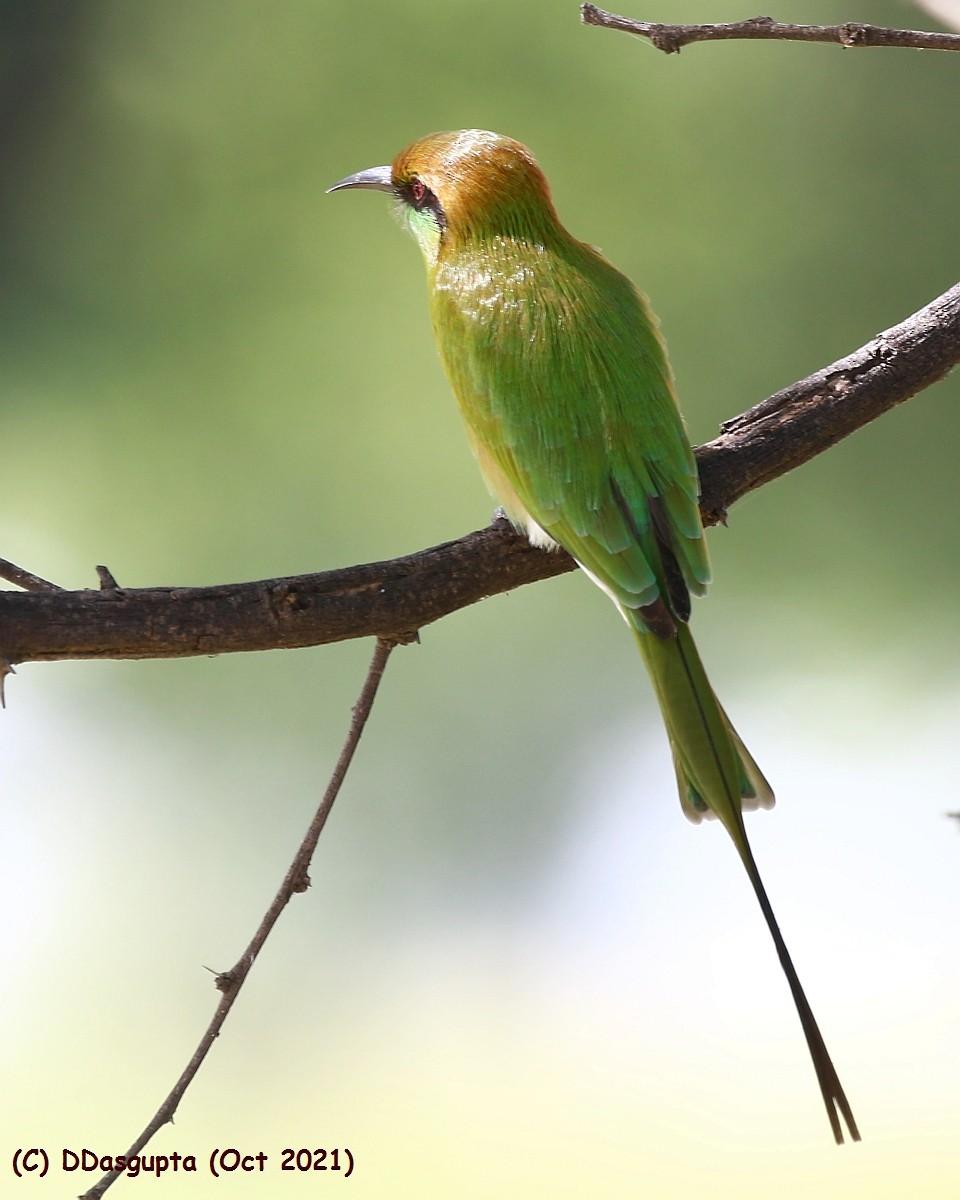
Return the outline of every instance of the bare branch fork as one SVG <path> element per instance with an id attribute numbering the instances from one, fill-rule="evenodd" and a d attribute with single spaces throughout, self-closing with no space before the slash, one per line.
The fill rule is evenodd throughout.
<path id="1" fill-rule="evenodd" d="M 763 15 L 738 22 L 711 24 L 671 25 L 637 20 L 608 12 L 585 2 L 580 9 L 582 23 L 616 30 L 647 38 L 653 46 L 667 54 L 680 52 L 683 47 L 696 42 L 741 39 L 817 42 L 837 44 L 847 48 L 860 47 L 889 47 L 960 51 L 960 34 L 890 28 L 855 22 L 831 26 L 803 25 L 779 22 Z"/>
<path id="2" fill-rule="evenodd" d="M 353 711 L 349 731 L 327 788 L 308 829 L 274 898 L 249 944 L 233 968 L 216 976 L 216 986 L 222 995 L 216 1010 L 194 1053 L 164 1101 L 124 1156 L 127 1161 L 141 1151 L 161 1128 L 172 1120 L 182 1098 L 213 1045 L 263 945 L 290 899 L 310 886 L 308 869 L 323 829 L 344 780 L 370 713 L 389 657 L 397 642 L 378 638 L 367 674 Z M 105 1174 L 79 1200 L 98 1200 L 123 1172 L 115 1170 Z"/>
<path id="3" fill-rule="evenodd" d="M 448 614 L 493 595 L 575 569 L 568 555 L 535 550 L 502 519 L 487 528 L 405 557 L 322 573 L 211 587 L 124 589 L 101 567 L 99 590 L 65 591 L 0 558 L 0 576 L 29 591 L 0 590 L 0 684 L 13 665 L 31 660 L 164 658 L 311 646 L 367 636 L 401 639 Z M 786 388 L 722 426 L 721 435 L 698 449 L 704 522 L 715 525 L 738 498 L 807 461 L 871 421 L 944 377 L 960 359 L 960 288 L 958 284 L 899 324 L 877 335 L 860 349 Z"/>

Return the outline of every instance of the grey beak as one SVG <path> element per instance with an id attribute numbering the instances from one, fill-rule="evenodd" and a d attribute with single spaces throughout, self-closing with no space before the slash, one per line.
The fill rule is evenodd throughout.
<path id="1" fill-rule="evenodd" d="M 394 191 L 390 166 L 381 166 L 363 170 L 341 180 L 328 189 L 327 193 L 354 188 L 361 189 L 370 189 L 390 192 Z"/>

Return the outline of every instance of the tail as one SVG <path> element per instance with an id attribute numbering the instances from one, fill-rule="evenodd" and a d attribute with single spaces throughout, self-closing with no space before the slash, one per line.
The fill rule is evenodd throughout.
<path id="1" fill-rule="evenodd" d="M 744 809 L 773 807 L 774 796 L 764 777 L 735 732 L 713 692 L 686 624 L 678 623 L 676 633 L 664 638 L 636 627 L 628 614 L 661 707 L 674 758 L 682 807 L 687 816 L 696 822 L 708 815 L 718 818 L 733 840 L 748 875 L 772 937 L 800 1019 L 835 1140 L 840 1145 L 844 1140 L 841 1116 L 853 1141 L 860 1141 L 856 1122 L 789 954 L 765 890 L 747 838 L 742 815 Z"/>

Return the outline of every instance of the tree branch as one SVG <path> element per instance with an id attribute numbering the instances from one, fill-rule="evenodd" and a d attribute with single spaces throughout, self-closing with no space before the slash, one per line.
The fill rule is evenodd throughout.
<path id="1" fill-rule="evenodd" d="M 485 529 L 405 557 L 322 573 L 213 587 L 128 589 L 110 586 L 113 578 L 103 571 L 101 590 L 0 591 L 0 664 L 69 659 L 167 658 L 310 646 L 365 636 L 402 638 L 448 614 L 493 595 L 574 569 L 568 555 L 535 550 L 501 518 Z M 945 376 L 960 359 L 960 283 L 898 325 L 879 334 L 859 350 L 787 388 L 725 424 L 719 437 L 697 449 L 705 523 L 716 524 L 739 497 L 800 465 Z"/>
<path id="2" fill-rule="evenodd" d="M 13 583 L 17 586 L 32 591 L 48 591 L 55 592 L 60 590 L 58 586 L 20 567 L 6 559 L 0 558 L 0 578 Z"/>
<path id="3" fill-rule="evenodd" d="M 689 25 L 672 25 L 636 20 L 608 12 L 585 2 L 580 9 L 582 23 L 621 31 L 649 39 L 652 45 L 665 53 L 679 53 L 684 46 L 697 42 L 739 39 L 762 40 L 782 40 L 833 43 L 846 47 L 898 47 L 960 51 L 960 34 L 887 28 L 853 21 L 833 26 L 802 25 L 778 22 L 764 15 L 733 23 Z"/>
<path id="4" fill-rule="evenodd" d="M 701 509 L 706 525 L 723 521 L 726 508 L 748 492 L 803 464 L 865 425 L 945 377 L 960 360 L 960 283 L 899 324 L 878 334 L 860 349 L 778 392 L 740 416 L 723 423 L 720 436 L 696 450 L 701 479 Z"/>
<path id="5" fill-rule="evenodd" d="M 216 985 L 221 994 L 221 999 L 192 1056 L 172 1089 L 149 1122 L 127 1151 L 125 1157 L 128 1161 L 142 1150 L 163 1125 L 171 1122 L 183 1096 L 215 1042 L 256 959 L 281 914 L 294 895 L 306 891 L 310 884 L 308 869 L 321 834 L 353 758 L 374 702 L 389 657 L 397 642 L 378 638 L 362 689 L 353 709 L 349 730 L 325 793 L 277 892 L 245 951 L 230 970 L 216 976 Z M 110 1171 L 85 1193 L 79 1200 L 98 1200 L 122 1172 Z"/>

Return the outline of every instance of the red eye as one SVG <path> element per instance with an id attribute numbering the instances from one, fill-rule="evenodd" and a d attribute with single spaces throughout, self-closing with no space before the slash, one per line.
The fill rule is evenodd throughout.
<path id="1" fill-rule="evenodd" d="M 425 213 L 431 216 L 442 234 L 446 227 L 446 218 L 437 196 L 419 177 L 412 176 L 400 186 L 400 194 L 407 205 L 417 213 Z"/>

